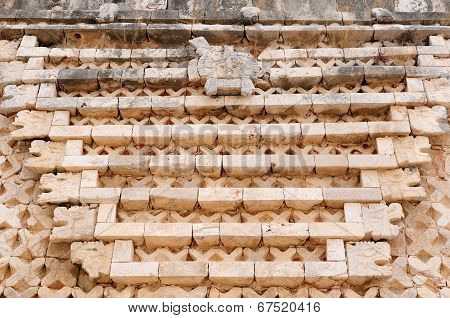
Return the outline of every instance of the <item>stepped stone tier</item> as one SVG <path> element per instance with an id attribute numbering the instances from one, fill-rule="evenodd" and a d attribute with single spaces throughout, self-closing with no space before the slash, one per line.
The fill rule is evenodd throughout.
<path id="1" fill-rule="evenodd" d="M 0 297 L 450 297 L 450 129 L 448 119 L 450 103 L 450 27 L 449 2 L 437 0 L 356 0 L 313 1 L 267 0 L 181 1 L 177 0 L 69 1 L 8 1 L 1 1 L 0 23 Z"/>

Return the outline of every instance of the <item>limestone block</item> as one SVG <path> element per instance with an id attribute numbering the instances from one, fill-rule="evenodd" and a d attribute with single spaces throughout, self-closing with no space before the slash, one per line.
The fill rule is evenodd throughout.
<path id="1" fill-rule="evenodd" d="M 306 211 L 310 209 L 314 206 L 322 203 L 324 198 L 321 188 L 284 188 L 284 194 L 286 206 L 293 209 L 299 210 Z"/>
<path id="2" fill-rule="evenodd" d="M 344 241 L 341 239 L 328 239 L 326 242 L 326 258 L 328 262 L 334 261 L 337 262 L 345 262 L 346 260 L 346 256 L 345 252 Z"/>
<path id="3" fill-rule="evenodd" d="M 274 154 L 276 155 L 270 155 L 270 158 L 273 172 L 284 176 L 289 175 L 291 176 L 308 174 L 312 172 L 315 166 L 314 159 L 314 155 L 305 155 L 301 154 L 295 155 L 286 155 L 282 154 L 280 155 Z"/>
<path id="4" fill-rule="evenodd" d="M 214 283 L 229 286 L 235 286 L 239 287 L 244 286 L 250 286 L 254 280 L 254 262 L 245 261 L 241 262 L 209 262 L 209 279 Z"/>
<path id="5" fill-rule="evenodd" d="M 74 206 L 68 209 L 64 207 L 59 207 L 54 210 L 54 227 L 51 233 L 50 242 L 57 243 L 70 243 L 78 241 L 89 241 L 94 239 L 94 232 L 97 216 L 97 212 L 86 207 Z"/>
<path id="6" fill-rule="evenodd" d="M 133 127 L 132 125 L 100 125 L 92 127 L 92 138 L 97 145 L 117 146 L 121 146 L 130 144 L 132 135 L 132 131 Z"/>
<path id="7" fill-rule="evenodd" d="M 112 92 L 121 88 L 122 86 L 122 73 L 123 71 L 119 69 L 101 69 L 98 73 L 98 80 L 100 88 L 100 90 L 104 91 L 108 91 Z M 142 70 L 142 74 L 143 76 L 143 72 Z"/>
<path id="8" fill-rule="evenodd" d="M 247 247 L 254 248 L 258 246 L 261 240 L 262 236 L 262 229 L 260 223 L 220 223 L 220 239 L 222 243 L 225 247 L 230 247 L 234 248 L 239 247 Z"/>
<path id="9" fill-rule="evenodd" d="M 111 262 L 113 254 L 114 244 L 108 244 L 106 245 L 102 242 L 75 242 L 71 244 L 71 259 L 74 264 L 80 264 L 92 280 L 93 279 L 97 279 L 100 277 L 108 276 L 110 272 Z"/>
<path id="10" fill-rule="evenodd" d="M 282 286 L 290 288 L 295 288 L 301 285 L 304 280 L 304 276 L 303 263 L 299 262 L 255 262 L 255 278 L 257 285 L 264 287 L 278 286 Z"/>
<path id="11" fill-rule="evenodd" d="M 265 103 L 265 97 L 261 95 L 255 95 L 251 96 L 225 96 L 224 102 L 227 113 L 231 114 L 240 118 L 244 118 L 260 114 L 263 111 Z"/>
<path id="12" fill-rule="evenodd" d="M 58 75 L 58 82 L 61 87 L 67 92 L 76 91 L 86 91 L 90 92 L 98 90 L 99 87 L 97 78 L 98 76 L 98 70 L 88 69 L 61 69 Z"/>
<path id="13" fill-rule="evenodd" d="M 151 104 L 152 112 L 157 115 L 164 116 L 182 116 L 185 112 L 185 98 L 187 101 L 187 97 L 176 97 L 168 96 L 170 97 L 162 96 L 152 96 L 151 100 Z"/>
<path id="14" fill-rule="evenodd" d="M 144 145 L 165 146 L 169 145 L 171 138 L 171 125 L 135 125 L 133 127 L 132 138 L 135 143 Z"/>
<path id="15" fill-rule="evenodd" d="M 113 61 L 122 62 L 125 60 L 129 60 L 131 57 L 131 50 L 129 49 L 97 49 L 96 52 L 95 56 L 95 60 L 99 62 Z"/>
<path id="16" fill-rule="evenodd" d="M 159 278 L 162 284 L 167 285 L 190 286 L 196 286 L 201 284 L 204 279 L 208 276 L 208 262 L 196 261 L 178 262 L 180 261 L 172 261 L 170 262 L 161 262 L 159 268 Z"/>
<path id="17" fill-rule="evenodd" d="M 314 113 L 319 114 L 323 113 L 325 114 L 338 115 L 342 115 L 347 114 L 350 107 L 350 94 L 339 94 L 331 93 L 329 94 L 316 94 L 312 95 L 312 101 L 313 109 Z"/>
<path id="18" fill-rule="evenodd" d="M 297 123 L 288 123 L 286 124 L 261 124 L 261 134 L 262 142 L 273 144 L 297 144 L 301 139 L 301 125 Z"/>
<path id="19" fill-rule="evenodd" d="M 117 210 L 117 204 L 111 204 L 105 203 L 103 204 L 99 204 L 98 210 L 97 223 L 114 223 L 116 222 Z"/>
<path id="20" fill-rule="evenodd" d="M 400 221 L 403 217 L 403 211 L 401 205 L 397 203 L 393 203 L 388 206 L 385 204 L 369 204 L 367 207 L 362 205 L 362 214 L 364 229 L 367 237 L 376 240 L 384 239 L 389 240 L 396 238 L 400 232 L 399 226 L 391 223 Z"/>
<path id="21" fill-rule="evenodd" d="M 131 285 L 137 285 L 141 284 L 154 283 L 158 282 L 158 278 L 159 262 L 132 262 L 130 263 L 111 263 L 111 269 L 110 276 L 113 281 L 120 284 Z"/>
<path id="22" fill-rule="evenodd" d="M 81 156 L 83 153 L 83 140 L 67 140 L 66 142 L 65 151 L 65 155 L 68 156 Z"/>
<path id="23" fill-rule="evenodd" d="M 79 202 L 79 195 L 81 178 L 81 174 L 63 173 L 59 173 L 55 175 L 53 174 L 45 174 L 41 176 L 40 181 L 40 189 L 44 192 L 38 196 L 38 203 L 51 203 L 55 204 L 66 203 L 75 203 Z"/>
<path id="24" fill-rule="evenodd" d="M 0 75 L 1 73 L 0 82 L 3 87 L 9 85 L 18 85 L 22 84 L 22 80 L 23 74 L 27 67 L 29 63 L 25 64 L 23 62 L 15 61 L 6 63 L 4 62 L 0 62 Z"/>
<path id="25" fill-rule="evenodd" d="M 323 288 L 328 289 L 334 286 L 339 285 L 348 278 L 347 268 L 347 264 L 344 262 L 315 262 L 307 261 L 304 263 L 305 273 L 305 281 L 310 284 L 319 288 Z"/>
<path id="26" fill-rule="evenodd" d="M 58 69 L 53 69 L 49 70 L 46 69 L 42 70 L 24 70 L 22 76 L 22 82 L 25 84 L 40 84 L 41 82 L 50 83 L 57 83 L 57 78 L 59 71 Z"/>
<path id="27" fill-rule="evenodd" d="M 166 49 L 132 49 L 131 52 L 131 59 L 134 60 L 143 61 L 154 60 L 163 61 L 166 59 L 167 51 Z"/>
<path id="28" fill-rule="evenodd" d="M 95 231 L 94 235 L 95 239 L 103 241 L 110 242 L 117 240 L 129 240 L 133 241 L 135 245 L 142 245 L 144 241 L 144 231 L 145 223 L 97 223 L 95 226 Z"/>
<path id="29" fill-rule="evenodd" d="M 75 139 L 78 140 L 82 140 L 83 142 L 90 143 L 92 139 L 91 140 L 91 136 L 92 126 L 52 126 L 48 135 L 50 140 L 57 141 L 66 141 Z"/>
<path id="30" fill-rule="evenodd" d="M 398 106 L 419 106 L 426 105 L 428 101 L 427 96 L 427 95 L 421 92 L 395 92 L 394 95 L 395 100 L 395 104 Z"/>
<path id="31" fill-rule="evenodd" d="M 55 88 L 55 96 L 47 97 L 41 97 L 39 96 L 35 102 L 35 106 L 36 110 L 45 111 L 69 111 L 71 115 L 75 115 L 77 112 L 78 101 L 79 97 L 56 97 L 56 85 Z M 41 88 L 42 86 L 44 84 L 41 84 Z"/>
<path id="32" fill-rule="evenodd" d="M 210 25 L 198 23 L 192 25 L 192 35 L 196 37 L 204 37 L 210 43 L 216 44 L 217 43 L 237 43 L 243 38 L 244 34 L 244 25 L 230 25 L 214 24 Z"/>
<path id="33" fill-rule="evenodd" d="M 285 248 L 293 246 L 299 246 L 303 244 L 309 236 L 308 225 L 307 223 L 273 223 L 269 224 L 262 224 L 262 230 L 263 244 L 267 246 L 274 246 L 278 247 Z"/>
<path id="34" fill-rule="evenodd" d="M 384 137 L 386 138 L 376 138 L 376 143 L 377 153 L 380 154 L 388 155 L 392 155 L 394 154 L 394 150 L 393 139 L 389 137 Z M 398 164 L 400 165 L 400 163 L 397 157 Z"/>
<path id="35" fill-rule="evenodd" d="M 309 223 L 309 231 L 311 240 L 317 242 L 324 242 L 329 239 L 341 239 L 345 241 L 357 241 L 363 239 L 365 235 L 363 225 L 358 223 L 346 223 L 320 222 L 316 222 L 312 223 Z"/>
<path id="36" fill-rule="evenodd" d="M 367 61 L 378 56 L 379 54 L 379 48 L 375 47 L 362 47 L 360 48 L 345 48 L 343 49 L 344 55 L 344 59 L 347 61 L 354 60 L 358 60 Z"/>
<path id="37" fill-rule="evenodd" d="M 160 176 L 169 176 L 192 175 L 195 168 L 195 155 L 182 155 L 155 155 L 150 157 L 149 167 L 152 174 Z"/>
<path id="38" fill-rule="evenodd" d="M 349 164 L 348 159 L 346 155 L 315 155 L 314 157 L 316 173 L 319 174 L 326 174 L 331 175 L 344 174 L 347 172 Z"/>
<path id="39" fill-rule="evenodd" d="M 303 141 L 306 143 L 320 143 L 323 139 L 325 136 L 325 127 L 324 123 L 302 123 L 301 126 Z"/>
<path id="40" fill-rule="evenodd" d="M 212 247 L 220 245 L 219 223 L 193 223 L 193 236 L 194 240 L 201 249 L 208 249 Z"/>
<path id="41" fill-rule="evenodd" d="M 139 155 L 108 155 L 108 166 L 112 173 L 121 175 L 138 176 L 147 175 L 149 168 L 149 156 Z"/>
<path id="42" fill-rule="evenodd" d="M 420 174 L 417 168 L 409 168 L 407 169 L 397 169 L 393 170 L 379 171 L 379 177 L 383 199 L 387 202 L 397 202 L 401 200 L 416 201 L 420 201 L 426 197 L 426 193 L 424 189 L 420 187 L 412 187 L 420 183 Z"/>
<path id="43" fill-rule="evenodd" d="M 354 122 L 352 123 L 325 123 L 325 127 L 326 135 L 327 140 L 331 142 L 342 143 L 356 143 L 363 142 L 367 139 L 368 135 L 368 127 L 367 122 Z"/>
<path id="44" fill-rule="evenodd" d="M 40 287 L 38 291 L 38 298 L 69 298 L 72 294 L 72 288 L 67 286 L 60 289 L 50 289 L 49 287 L 43 286 L 45 287 Z"/>
<path id="45" fill-rule="evenodd" d="M 152 205 L 154 209 L 160 209 L 176 211 L 193 210 L 197 202 L 198 191 L 199 192 L 198 188 L 152 188 L 150 191 L 150 196 Z"/>
<path id="46" fill-rule="evenodd" d="M 351 105 L 351 110 L 354 115 L 363 113 L 375 113 L 386 110 L 388 106 L 395 105 L 395 98 L 393 93 L 350 93 Z"/>
<path id="47" fill-rule="evenodd" d="M 449 132 L 450 130 L 447 120 L 447 115 L 446 108 L 442 106 L 435 106 L 431 108 L 425 107 L 417 107 L 413 109 L 408 109 L 408 113 L 412 132 L 415 135 L 435 136 L 439 135 L 443 135 Z"/>
<path id="48" fill-rule="evenodd" d="M 259 211 L 268 211 L 266 210 L 276 211 L 280 209 L 284 202 L 284 193 L 283 188 L 243 188 L 243 201 L 244 207 L 246 211 L 254 212 Z"/>
<path id="49" fill-rule="evenodd" d="M 196 169 L 202 176 L 212 178 L 218 178 L 221 176 L 222 166 L 222 156 L 218 155 L 197 155 L 195 156 L 196 164 L 195 162 Z"/>
<path id="50" fill-rule="evenodd" d="M 424 87 L 423 81 L 422 79 L 412 78 L 408 78 L 407 76 L 406 80 L 407 86 L 407 91 L 413 93 L 418 92 L 422 93 L 425 92 Z"/>
<path id="51" fill-rule="evenodd" d="M 370 138 L 374 138 L 384 136 L 404 136 L 409 135 L 411 131 L 409 122 L 407 119 L 406 121 L 402 121 L 380 122 L 367 122 L 369 131 Z"/>
<path id="52" fill-rule="evenodd" d="M 356 285 L 360 285 L 373 278 L 386 278 L 391 276 L 391 269 L 389 265 L 391 259 L 389 243 L 385 242 L 358 242 L 354 243 L 347 243 L 346 246 L 348 262 L 348 266 L 349 282 Z"/>
<path id="53" fill-rule="evenodd" d="M 45 98 L 57 98 L 57 93 L 56 84 L 52 83 L 41 83 L 38 94 L 38 99 Z M 37 107 L 35 108 L 38 110 L 39 110 Z"/>
<path id="54" fill-rule="evenodd" d="M 359 66 L 340 66 L 338 67 L 331 67 L 323 68 L 322 72 L 323 74 L 323 84 L 326 89 L 330 89 L 337 86 L 349 87 L 353 87 L 361 84 L 364 78 L 364 68 Z"/>
<path id="55" fill-rule="evenodd" d="M 99 174 L 98 170 L 83 170 L 81 176 L 81 180 L 80 187 L 85 188 L 95 188 L 100 186 L 99 181 Z"/>
<path id="56" fill-rule="evenodd" d="M 149 208 L 150 194 L 150 188 L 123 188 L 121 192 L 121 196 L 120 200 L 122 208 L 126 210 L 132 211 L 137 210 L 146 210 Z"/>
<path id="57" fill-rule="evenodd" d="M 54 114 L 52 121 L 52 126 L 66 126 L 70 125 L 70 112 L 68 111 L 55 111 Z"/>
<path id="58" fill-rule="evenodd" d="M 132 240 L 115 240 L 113 253 L 112 256 L 112 262 L 115 263 L 129 263 L 133 262 L 134 258 L 134 245 Z"/>
<path id="59" fill-rule="evenodd" d="M 326 29 L 327 31 L 327 37 L 330 45 L 334 46 L 343 47 L 356 47 L 366 42 L 371 42 L 375 32 L 373 26 L 351 25 L 343 25 L 333 24 L 331 25 L 327 25 Z"/>
<path id="60" fill-rule="evenodd" d="M 30 154 L 34 157 L 29 158 L 24 161 L 23 166 L 33 172 L 41 174 L 53 172 L 62 170 L 65 147 L 64 143 L 52 142 L 46 142 L 42 140 L 33 140 L 29 149 Z"/>
<path id="61" fill-rule="evenodd" d="M 284 89 L 288 89 L 292 87 L 300 87 L 306 89 L 310 89 L 315 86 L 319 84 L 322 79 L 322 71 L 320 67 L 297 67 L 293 68 L 270 68 L 270 80 L 273 85 Z"/>
<path id="62" fill-rule="evenodd" d="M 152 105 L 152 96 L 135 96 L 133 97 L 119 97 L 118 99 L 119 105 L 118 103 L 118 108 L 121 116 L 125 118 L 135 118 L 139 120 L 142 119 L 147 118 L 151 115 L 152 111 L 151 107 Z"/>
<path id="63" fill-rule="evenodd" d="M 317 43 L 321 41 L 325 38 L 326 32 L 326 27 L 322 25 L 316 25 L 285 25 L 281 26 L 281 33 L 285 41 L 299 47 L 315 47 Z"/>
<path id="64" fill-rule="evenodd" d="M 348 203 L 356 202 L 363 203 L 374 202 L 378 202 L 382 200 L 380 188 L 323 188 L 323 195 L 325 203 L 330 207 L 342 207 L 345 203 L 350 202 Z"/>
<path id="65" fill-rule="evenodd" d="M 80 49 L 80 52 L 79 59 L 81 63 L 94 63 L 95 61 L 95 59 L 96 49 Z"/>
<path id="66" fill-rule="evenodd" d="M 35 108 L 39 86 L 35 85 L 24 85 L 18 86 L 12 85 L 8 85 L 3 88 L 3 100 L 0 101 L 0 114 L 8 115 L 24 110 L 29 110 Z"/>
<path id="67" fill-rule="evenodd" d="M 185 86 L 188 82 L 187 69 L 185 68 L 146 68 L 144 75 L 145 86 L 152 88 L 161 88 L 170 87 L 177 90 Z"/>
<path id="68" fill-rule="evenodd" d="M 178 249 L 190 245 L 192 241 L 192 237 L 193 233 L 192 224 L 186 223 L 146 223 L 145 228 L 144 237 L 147 248 L 152 249 L 162 247 L 166 247 Z"/>
<path id="69" fill-rule="evenodd" d="M 306 117 L 309 112 L 311 108 L 312 103 L 311 99 L 311 95 L 305 94 L 273 94 L 265 96 L 265 109 L 267 114 L 276 115 L 294 115 Z"/>
<path id="70" fill-rule="evenodd" d="M 364 66 L 365 77 L 365 81 L 370 85 L 376 85 L 395 84 L 400 83 L 403 79 L 406 72 L 404 66 Z"/>
<path id="71" fill-rule="evenodd" d="M 258 56 L 258 60 L 264 61 L 281 60 L 286 60 L 285 50 L 283 49 L 271 49 L 270 48 L 263 50 L 263 52 Z M 307 53 L 305 49 L 303 58 L 307 59 Z M 278 40 L 278 36 L 277 34 L 277 38 Z"/>
<path id="72" fill-rule="evenodd" d="M 407 108 L 406 106 L 391 106 L 389 109 L 389 120 L 392 121 L 409 121 L 408 115 Z"/>
<path id="73" fill-rule="evenodd" d="M 225 97 L 215 97 L 217 98 L 206 96 L 186 96 L 185 105 L 186 111 L 190 114 L 197 115 L 201 115 L 216 114 L 224 108 L 225 104 Z"/>
<path id="74" fill-rule="evenodd" d="M 251 43 L 255 43 L 256 45 L 263 46 L 272 42 L 278 40 L 280 33 L 281 29 L 281 25 L 270 25 L 266 26 L 258 25 L 250 25 L 245 27 L 245 34 L 247 38 Z M 262 59 L 261 54 L 257 59 Z"/>
<path id="75" fill-rule="evenodd" d="M 207 210 L 217 212 L 234 211 L 242 204 L 243 200 L 243 190 L 240 188 L 200 188 L 198 191 L 198 202 L 201 208 Z"/>
<path id="76" fill-rule="evenodd" d="M 363 223 L 362 212 L 362 207 L 360 203 L 345 203 L 344 206 L 345 222 L 348 223 Z"/>
<path id="77" fill-rule="evenodd" d="M 34 111 L 30 111 L 24 110 L 17 113 L 13 125 L 19 127 L 19 129 L 12 131 L 10 135 L 12 139 L 18 140 L 22 140 L 44 138 L 48 137 L 51 128 L 53 117 L 53 113 L 48 112 Z"/>
<path id="78" fill-rule="evenodd" d="M 434 284 L 438 286 L 446 286 L 446 279 L 441 273 L 441 267 L 445 267 L 440 257 L 436 256 L 431 257 L 429 260 L 425 261 L 416 256 L 408 256 L 408 272 L 416 277 L 412 278 L 417 281 L 420 277 L 426 283 L 430 284 Z"/>
<path id="79" fill-rule="evenodd" d="M 309 58 L 316 59 L 328 60 L 331 59 L 343 59 L 344 57 L 344 53 L 342 49 L 338 48 L 315 48 L 311 49 L 307 49 L 307 53 Z"/>
<path id="80" fill-rule="evenodd" d="M 213 145 L 217 138 L 217 125 L 207 124 L 195 125 L 181 124 L 177 124 L 172 126 L 171 135 L 172 133 L 172 139 L 175 143 L 180 145 L 190 147 L 194 146 Z"/>
<path id="81" fill-rule="evenodd" d="M 351 154 L 346 157 L 348 157 L 349 169 L 358 169 L 362 170 L 367 169 L 393 169 L 397 168 L 397 163 L 396 159 L 394 155 L 351 155 Z"/>
<path id="82" fill-rule="evenodd" d="M 242 125 L 224 124 L 218 124 L 218 140 L 221 144 L 233 146 L 233 147 L 245 145 L 254 145 L 259 143 L 261 135 L 260 128 L 260 124 L 246 124 Z"/>
<path id="83" fill-rule="evenodd" d="M 222 161 L 223 159 L 223 169 L 229 176 L 234 177 L 241 177 L 239 178 L 250 176 L 261 176 L 265 175 L 269 172 L 271 165 L 271 156 L 265 155 L 224 155 Z"/>
<path id="84" fill-rule="evenodd" d="M 397 161 L 400 167 L 404 167 L 415 166 L 432 162 L 429 153 L 431 145 L 427 137 L 421 136 L 414 137 L 408 136 L 409 137 L 395 138 L 393 141 L 394 148 Z"/>
<path id="85" fill-rule="evenodd" d="M 118 203 L 120 199 L 121 188 L 80 188 L 80 202 L 84 204 L 85 203 L 95 204 L 108 203 Z"/>
<path id="86" fill-rule="evenodd" d="M 360 184 L 362 188 L 380 188 L 380 185 L 377 170 L 361 170 L 360 175 Z"/>
<path id="87" fill-rule="evenodd" d="M 39 57 L 43 57 L 47 60 L 50 53 L 50 48 L 44 47 L 19 47 L 16 54 L 16 58 L 19 60 L 25 60 L 25 62 L 28 58 Z"/>
<path id="88" fill-rule="evenodd" d="M 50 51 L 49 56 L 50 62 L 56 65 L 62 63 L 79 62 L 80 49 L 64 48 L 52 48 Z"/>
<path id="89" fill-rule="evenodd" d="M 109 155 L 103 155 L 81 156 L 68 156 L 64 156 L 64 160 L 62 165 L 65 170 L 69 172 L 79 172 L 85 170 L 89 170 L 94 169 L 98 171 L 103 174 L 107 171 L 108 167 Z"/>
<path id="90" fill-rule="evenodd" d="M 423 83 L 426 94 L 427 104 L 428 106 L 432 106 L 439 105 L 444 106 L 448 108 L 450 107 L 450 97 L 449 99 L 450 91 L 450 84 L 448 79 L 442 78 L 437 79 L 431 79 L 428 81 L 424 81 Z"/>

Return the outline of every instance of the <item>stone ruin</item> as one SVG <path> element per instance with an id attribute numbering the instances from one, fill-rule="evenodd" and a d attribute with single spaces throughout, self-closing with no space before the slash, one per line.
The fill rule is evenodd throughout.
<path id="1" fill-rule="evenodd" d="M 448 1 L 304 1 L 273 0 L 265 7 L 258 1 L 145 1 L 129 0 L 118 3 L 75 1 L 6 1 L 0 17 L 0 297 L 450 297 L 450 244 L 450 147 L 448 112 L 450 104 L 450 25 Z"/>

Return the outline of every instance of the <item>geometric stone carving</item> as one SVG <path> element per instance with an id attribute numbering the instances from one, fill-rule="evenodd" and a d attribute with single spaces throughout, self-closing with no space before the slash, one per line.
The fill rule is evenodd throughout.
<path id="1" fill-rule="evenodd" d="M 44 138 L 48 137 L 52 123 L 53 117 L 53 112 L 30 111 L 24 110 L 17 113 L 15 120 L 13 124 L 15 126 L 23 127 L 11 132 L 11 138 L 18 140 L 31 139 Z"/>
<path id="2" fill-rule="evenodd" d="M 376 240 L 384 239 L 389 240 L 393 239 L 399 235 L 399 226 L 391 223 L 396 222 L 401 220 L 403 216 L 402 206 L 397 203 L 393 203 L 388 206 L 385 204 L 369 204 L 367 207 L 362 205 L 362 212 L 364 229 L 367 237 Z"/>
<path id="3" fill-rule="evenodd" d="M 148 287 L 143 287 L 137 291 L 137 297 L 140 298 L 203 298 L 207 297 L 208 290 L 206 286 L 200 286 L 193 289 L 184 289 L 180 287 L 176 286 L 163 286 L 155 290 Z"/>
<path id="4" fill-rule="evenodd" d="M 17 229 L 9 229 L 5 230 L 0 230 L 0 281 L 3 281 L 9 265 L 9 261 L 11 256 L 13 252 L 13 246 L 16 241 L 17 235 Z"/>
<path id="5" fill-rule="evenodd" d="M 16 206 L 12 208 L 8 208 L 5 204 L 0 204 L 0 229 L 7 228 L 13 228 L 18 229 L 22 228 L 21 219 L 25 212 L 25 207 L 23 206 Z"/>
<path id="6" fill-rule="evenodd" d="M 29 262 L 15 257 L 11 257 L 9 264 L 10 264 L 11 275 L 5 282 L 5 287 L 12 287 L 16 290 L 20 291 L 24 291 L 30 287 L 35 287 L 39 286 L 43 272 L 42 271 L 45 262 L 45 258 L 36 258 Z"/>
<path id="7" fill-rule="evenodd" d="M 438 243 L 436 244 L 439 238 L 439 232 L 434 228 L 421 229 L 417 228 L 406 228 L 406 236 L 409 241 L 409 245 L 407 247 L 407 254 L 414 256 L 429 255 L 433 256 L 436 255 L 440 255 L 440 251 Z"/>
<path id="8" fill-rule="evenodd" d="M 384 170 L 378 172 L 379 181 L 380 181 L 383 200 L 387 202 L 396 202 L 404 200 L 409 201 L 419 201 L 426 198 L 426 191 L 421 187 L 411 187 L 420 183 L 420 174 L 417 168 L 405 168 L 407 169 Z"/>
<path id="9" fill-rule="evenodd" d="M 447 134 L 450 130 L 447 120 L 447 111 L 445 107 L 441 106 L 435 106 L 431 108 L 427 107 L 417 107 L 413 109 L 408 109 L 408 113 L 412 132 L 415 135 L 419 135 L 432 136 Z"/>
<path id="10" fill-rule="evenodd" d="M 408 269 L 410 274 L 415 275 L 414 280 L 417 281 L 420 279 L 421 281 L 425 281 L 429 280 L 431 284 L 436 284 L 439 286 L 445 286 L 446 282 L 444 277 L 441 275 L 440 270 L 442 262 L 440 257 L 438 256 L 431 257 L 428 261 L 424 261 L 419 258 L 415 256 L 410 256 L 408 259 Z"/>
<path id="11" fill-rule="evenodd" d="M 389 242 L 357 242 L 355 243 L 347 243 L 346 247 L 347 251 L 349 282 L 356 285 L 361 285 L 373 278 L 385 278 L 391 276 L 391 268 L 389 263 L 391 259 Z"/>
<path id="12" fill-rule="evenodd" d="M 47 230 L 36 232 L 31 232 L 26 229 L 20 229 L 18 232 L 18 238 L 19 244 L 14 250 L 12 256 L 19 257 L 23 259 L 31 259 L 39 257 L 45 257 L 46 255 L 49 240 L 50 232 L 51 231 Z"/>
<path id="13" fill-rule="evenodd" d="M 253 82 L 261 68 L 260 62 L 254 59 L 249 53 L 235 52 L 233 46 L 210 46 L 204 37 L 200 37 L 189 41 L 196 50 L 196 53 L 201 57 L 193 60 L 189 63 L 188 74 L 191 81 L 198 79 L 206 86 L 204 87 L 206 95 L 251 95 L 255 89 Z"/>
<path id="14" fill-rule="evenodd" d="M 49 240 L 53 243 L 71 243 L 77 241 L 88 241 L 94 239 L 94 231 L 96 222 L 97 214 L 96 210 L 90 210 L 89 207 L 81 207 L 75 206 L 68 209 L 64 207 L 59 207 L 54 210 L 54 226 Z"/>
<path id="15" fill-rule="evenodd" d="M 110 271 L 112 256 L 113 254 L 114 244 L 108 244 L 106 245 L 102 242 L 75 242 L 71 244 L 71 259 L 74 264 L 80 264 L 92 280 L 100 277 L 109 275 Z"/>
<path id="16" fill-rule="evenodd" d="M 400 167 L 409 167 L 429 163 L 431 162 L 431 156 L 427 153 L 431 147 L 428 137 L 420 136 L 415 137 L 411 136 L 403 137 L 394 138 L 393 140 L 395 155 L 398 163 Z"/>
<path id="17" fill-rule="evenodd" d="M 79 270 L 77 266 L 73 265 L 69 260 L 59 260 L 55 258 L 48 258 L 45 260 L 46 274 L 42 280 L 41 284 L 50 288 L 56 289 L 60 289 L 66 286 L 68 287 L 72 287 L 76 286 L 78 275 Z"/>
<path id="18" fill-rule="evenodd" d="M 40 189 L 45 192 L 38 196 L 38 203 L 52 203 L 56 204 L 65 203 L 78 203 L 79 199 L 79 194 L 81 179 L 81 174 L 63 173 L 59 173 L 57 174 L 45 174 L 41 176 L 40 181 Z"/>
<path id="19" fill-rule="evenodd" d="M 33 231 L 50 230 L 53 228 L 53 212 L 50 208 L 46 207 L 42 207 L 34 204 L 27 205 L 27 210 L 29 217 L 26 222 L 27 228 Z"/>
<path id="20" fill-rule="evenodd" d="M 31 146 L 28 151 L 35 156 L 25 160 L 24 167 L 28 168 L 29 170 L 40 174 L 49 173 L 57 171 L 62 171 L 62 163 L 64 158 L 65 148 L 65 143 L 59 142 L 48 142 L 41 140 L 35 140 L 31 142 Z"/>

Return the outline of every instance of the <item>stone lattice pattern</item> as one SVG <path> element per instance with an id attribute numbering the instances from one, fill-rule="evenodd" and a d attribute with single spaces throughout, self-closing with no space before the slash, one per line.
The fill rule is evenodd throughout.
<path id="1" fill-rule="evenodd" d="M 443 26 L 373 24 L 369 25 L 202 25 L 171 24 L 147 26 L 148 42 L 129 43 L 118 36 L 105 43 L 95 42 L 96 33 L 80 27 L 78 37 L 68 31 L 65 41 L 51 43 L 43 34 L 12 36 L 22 25 L 11 25 L 10 32 L 0 33 L 0 63 L 2 96 L 0 103 L 0 297 L 449 297 L 450 171 L 448 109 L 450 102 L 450 28 Z M 172 34 L 162 42 L 161 34 Z"/>

